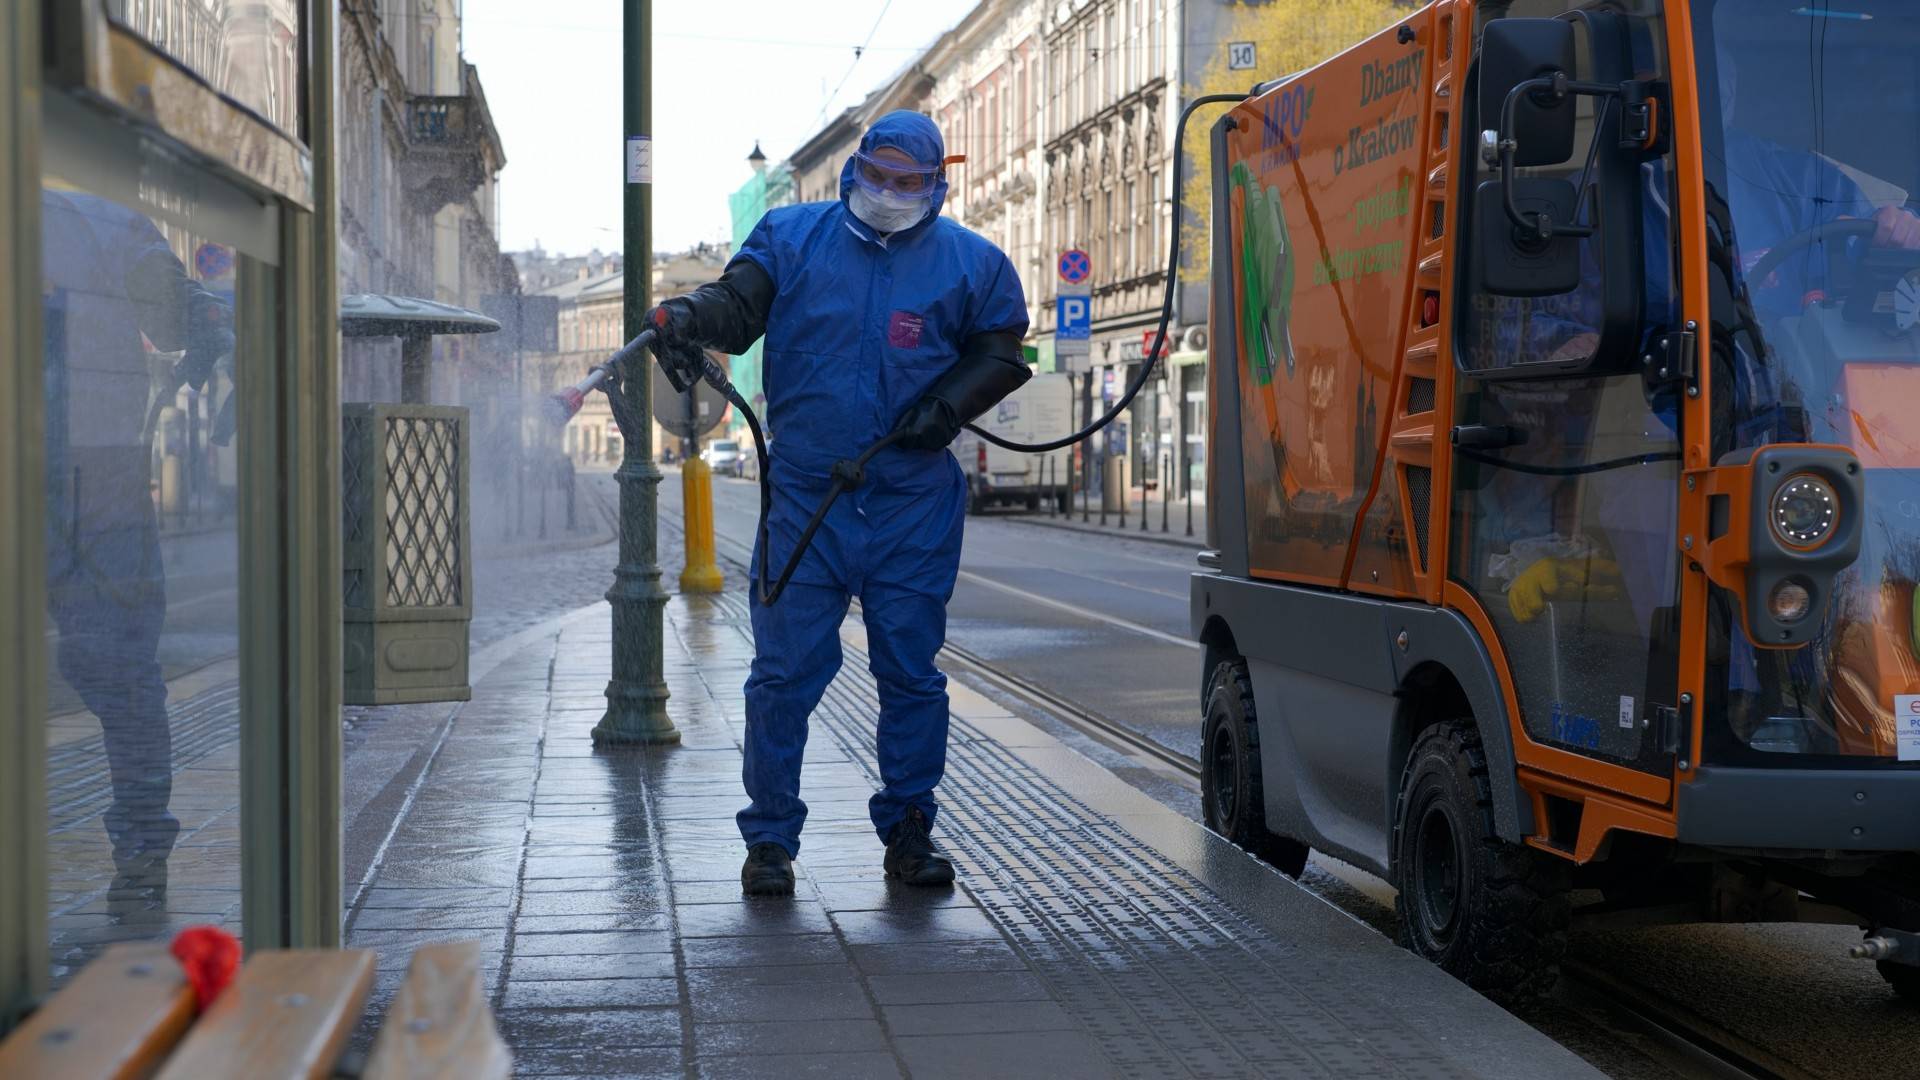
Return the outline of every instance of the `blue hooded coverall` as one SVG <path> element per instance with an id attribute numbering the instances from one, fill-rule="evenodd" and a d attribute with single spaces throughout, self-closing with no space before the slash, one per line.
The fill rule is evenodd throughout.
<path id="1" fill-rule="evenodd" d="M 847 207 L 855 163 L 848 159 L 837 200 L 777 208 L 765 214 L 736 255 L 758 264 L 776 286 L 766 324 L 764 373 L 773 500 L 767 529 L 771 551 L 756 549 L 753 557 L 783 567 L 830 482 L 830 469 L 887 435 L 899 417 L 955 363 L 967 338 L 984 333 L 1025 334 L 1028 324 L 1023 290 L 1010 260 L 995 245 L 939 213 L 948 186 L 942 177 L 934 187 L 927 215 L 912 227 L 882 237 Z M 888 448 L 870 462 L 863 484 L 836 501 L 778 603 L 751 607 L 756 654 L 745 689 L 747 728 L 743 781 L 752 803 L 736 817 L 745 843 L 775 842 L 795 856 L 807 811 L 798 789 L 809 717 L 843 662 L 839 633 L 852 596 L 860 597 L 880 703 L 877 744 L 883 787 L 870 801 L 871 820 L 883 841 L 914 806 L 934 820 L 934 789 L 943 775 L 948 727 L 946 680 L 933 661 L 944 640 L 945 608 L 957 576 L 966 498 L 965 478 L 950 452 Z M 877 120 L 859 145 L 864 154 L 894 146 L 927 167 L 943 162 L 944 142 L 931 119 L 898 110 Z"/>

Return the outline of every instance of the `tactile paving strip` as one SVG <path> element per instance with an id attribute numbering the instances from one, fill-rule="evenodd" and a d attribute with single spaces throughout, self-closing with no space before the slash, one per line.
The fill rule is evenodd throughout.
<path id="1" fill-rule="evenodd" d="M 940 840 L 959 858 L 971 893 L 1071 1015 L 1101 1044 L 1117 1075 L 1129 1077 L 1320 1076 L 1460 1077 L 1469 1075 L 1433 1058 L 1429 1042 L 1381 1009 L 1379 998 L 1353 990 L 1353 976 L 1333 970 L 1340 958 L 1292 946 L 1241 915 L 1191 874 L 1073 796 L 973 726 L 955 718 L 942 794 Z M 846 663 L 812 719 L 878 783 L 873 731 L 879 701 L 862 656 L 849 646 Z M 716 599 L 728 615 L 745 615 L 745 596 L 732 592 Z"/>

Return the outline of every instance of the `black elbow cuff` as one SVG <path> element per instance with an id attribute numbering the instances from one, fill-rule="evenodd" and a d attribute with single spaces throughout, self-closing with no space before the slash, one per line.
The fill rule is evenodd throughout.
<path id="1" fill-rule="evenodd" d="M 693 292 L 665 302 L 683 321 L 685 336 L 693 342 L 732 354 L 743 353 L 763 335 L 776 290 L 773 280 L 759 264 L 750 259 L 736 258 L 729 262 L 720 279 L 701 286 Z"/>
<path id="2" fill-rule="evenodd" d="M 1019 338 L 1011 333 L 997 332 L 974 335 L 966 340 L 960 359 L 929 391 L 929 396 L 945 401 L 961 423 L 971 422 L 1022 386 L 1033 375 L 1022 354 Z"/>

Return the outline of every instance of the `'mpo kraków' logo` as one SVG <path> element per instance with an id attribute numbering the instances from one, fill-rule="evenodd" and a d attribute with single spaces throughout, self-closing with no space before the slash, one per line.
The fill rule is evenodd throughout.
<path id="1" fill-rule="evenodd" d="M 1315 91 L 1312 86 L 1295 85 L 1275 92 L 1263 107 L 1261 148 L 1263 155 L 1268 155 L 1267 167 L 1289 164 L 1299 156 L 1299 141 L 1309 116 Z"/>

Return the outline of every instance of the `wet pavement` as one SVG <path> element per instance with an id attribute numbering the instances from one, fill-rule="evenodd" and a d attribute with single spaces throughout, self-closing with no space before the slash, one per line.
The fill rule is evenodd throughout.
<path id="1" fill-rule="evenodd" d="M 380 949 L 375 1013 L 398 986 L 410 948 L 432 940 L 479 939 L 498 1017 L 522 1075 L 747 1076 L 1576 1076 L 1590 1073 L 1575 1056 L 982 696 L 955 686 L 953 738 L 938 835 L 961 867 L 958 888 L 922 892 L 887 883 L 865 805 L 877 779 L 871 733 L 876 702 L 856 621 L 843 634 L 849 661 L 815 716 L 802 791 L 811 808 L 794 899 L 745 901 L 738 890 L 742 685 L 751 651 L 743 594 L 670 600 L 666 668 L 680 747 L 596 752 L 588 734 L 601 717 L 610 646 L 608 610 L 600 604 L 509 640 L 422 770 L 349 912 L 348 943 Z"/>
<path id="2" fill-rule="evenodd" d="M 950 605 L 949 638 L 992 664 L 1189 757 L 1198 754 L 1198 657 L 1185 640 L 1191 554 L 1125 536 L 1091 536 L 1046 527 L 1046 517 L 995 511 L 968 520 L 961 582 Z M 1661 1013 L 1702 1027 L 1783 1075 L 1846 1079 L 1911 1074 L 1920 1043 L 1920 1015 L 1893 995 L 1869 963 L 1848 959 L 1843 950 L 1860 936 L 1850 927 L 1760 924 L 1677 926 L 1575 933 L 1569 956 L 1587 969 L 1628 982 Z M 1610 992 L 1577 986 L 1569 978 L 1562 993 L 1526 1019 L 1612 1076 L 1640 1080 L 1699 1075 L 1698 1063 L 1677 1056 L 1639 1024 L 1610 1014 Z M 1394 933 L 1390 888 L 1371 875 L 1315 853 L 1302 880 L 1317 894 L 1390 937 Z M 751 538 L 755 500 L 752 486 L 730 481 L 715 484 L 715 514 L 724 553 L 740 558 L 740 540 Z M 1191 818 L 1200 814 L 1195 794 L 1130 773 L 1127 778 Z M 1038 716 L 1029 717 L 1094 757 L 1101 749 Z M 663 507 L 676 506 L 674 492 L 663 489 Z M 1110 755 L 1102 759 L 1118 773 L 1127 769 Z M 1173 529 L 1180 531 L 1180 505 L 1175 503 Z"/>

